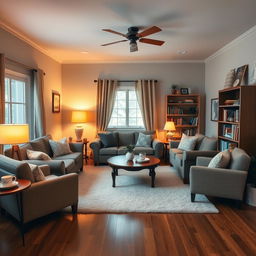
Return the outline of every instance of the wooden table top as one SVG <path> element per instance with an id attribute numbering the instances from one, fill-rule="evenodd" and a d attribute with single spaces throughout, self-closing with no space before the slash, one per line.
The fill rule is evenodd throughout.
<path id="1" fill-rule="evenodd" d="M 22 179 L 17 179 L 16 181 L 18 182 L 18 186 L 11 189 L 5 190 L 0 190 L 0 196 L 15 194 L 16 193 L 24 190 L 30 187 L 31 185 L 31 181 Z"/>
<path id="2" fill-rule="evenodd" d="M 140 163 L 138 163 L 134 161 L 127 161 L 125 155 L 121 155 L 119 156 L 115 156 L 108 159 L 108 161 L 107 161 L 110 166 L 118 167 L 122 167 L 129 168 L 129 167 L 134 168 L 139 167 L 137 168 L 146 167 L 144 168 L 149 167 L 156 166 L 160 163 L 160 159 L 157 158 L 153 156 L 145 156 L 150 159 L 148 162 Z"/>

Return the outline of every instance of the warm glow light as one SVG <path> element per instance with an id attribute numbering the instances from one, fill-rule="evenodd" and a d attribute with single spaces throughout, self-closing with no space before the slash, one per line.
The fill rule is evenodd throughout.
<path id="1" fill-rule="evenodd" d="M 87 120 L 87 115 L 86 111 L 72 111 L 72 123 L 85 123 Z"/>
<path id="2" fill-rule="evenodd" d="M 0 124 L 0 144 L 18 144 L 25 143 L 29 141 L 29 128 L 28 124 Z"/>
<path id="3" fill-rule="evenodd" d="M 164 130 L 169 131 L 175 131 L 176 130 L 174 122 L 170 121 L 168 121 L 165 123 Z"/>

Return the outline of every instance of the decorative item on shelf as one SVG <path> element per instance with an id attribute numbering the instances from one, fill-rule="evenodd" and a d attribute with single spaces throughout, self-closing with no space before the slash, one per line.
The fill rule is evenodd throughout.
<path id="1" fill-rule="evenodd" d="M 59 113 L 60 111 L 60 96 L 59 92 L 55 91 L 52 91 L 52 112 L 55 113 Z"/>
<path id="2" fill-rule="evenodd" d="M 247 85 L 248 81 L 248 65 L 244 65 L 242 66 L 238 68 L 237 68 L 235 77 L 234 81 L 233 86 L 234 87 L 242 85 Z"/>
<path id="3" fill-rule="evenodd" d="M 177 87 L 179 86 L 175 85 L 172 85 L 171 88 L 171 93 L 173 94 L 177 94 L 177 90 L 178 92 Z"/>
<path id="4" fill-rule="evenodd" d="M 235 69 L 231 69 L 226 76 L 224 87 L 224 88 L 228 88 L 232 87 L 235 79 Z"/>
<path id="5" fill-rule="evenodd" d="M 219 100 L 218 98 L 214 98 L 212 99 L 211 100 L 211 121 L 218 121 L 218 114 Z"/>
<path id="6" fill-rule="evenodd" d="M 22 160 L 20 150 L 18 143 L 19 144 L 25 143 L 29 141 L 29 125 L 27 124 L 0 124 L 0 135 L 1 133 L 0 140 L 0 144 L 7 145 L 12 145 L 12 152 L 11 154 L 12 158 L 15 158 L 15 154 L 17 154 L 17 158 L 18 160 Z"/>
<path id="7" fill-rule="evenodd" d="M 189 88 L 181 88 L 180 90 L 180 94 L 184 95 L 188 95 L 189 93 Z"/>
<path id="8" fill-rule="evenodd" d="M 77 139 L 76 141 L 78 142 L 82 142 L 82 138 L 84 127 L 83 129 L 82 123 L 85 123 L 87 120 L 87 115 L 86 111 L 78 110 L 74 111 L 72 111 L 72 123 L 77 123 L 75 130 L 76 135 Z"/>
<path id="9" fill-rule="evenodd" d="M 184 103 L 194 103 L 194 100 L 192 99 L 186 99 L 185 98 Z"/>
<path id="10" fill-rule="evenodd" d="M 166 137 L 167 141 L 170 141 L 173 135 L 173 132 L 176 131 L 175 125 L 173 121 L 166 121 L 164 128 L 165 131 L 167 131 Z"/>
<path id="11" fill-rule="evenodd" d="M 236 101 L 237 103 L 237 100 L 225 100 L 224 103 L 224 105 L 234 105 Z"/>
<path id="12" fill-rule="evenodd" d="M 133 145 L 128 145 L 127 147 L 126 145 L 127 152 L 125 156 L 127 161 L 132 161 L 134 157 L 134 150 L 135 146 Z"/>

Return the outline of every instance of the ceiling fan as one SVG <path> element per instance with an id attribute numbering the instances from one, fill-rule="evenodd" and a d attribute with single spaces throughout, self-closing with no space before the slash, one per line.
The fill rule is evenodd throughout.
<path id="1" fill-rule="evenodd" d="M 126 38 L 125 40 L 115 41 L 110 43 L 104 44 L 101 46 L 106 46 L 122 42 L 130 41 L 130 52 L 133 52 L 138 51 L 137 41 L 143 43 L 161 46 L 162 45 L 166 42 L 164 41 L 146 38 L 143 37 L 162 31 L 159 27 L 155 26 L 153 26 L 149 28 L 144 30 L 145 31 L 139 32 L 139 27 L 130 27 L 128 28 L 128 32 L 129 33 L 125 34 L 109 29 L 103 29 L 103 31 L 113 33 L 121 36 Z"/>

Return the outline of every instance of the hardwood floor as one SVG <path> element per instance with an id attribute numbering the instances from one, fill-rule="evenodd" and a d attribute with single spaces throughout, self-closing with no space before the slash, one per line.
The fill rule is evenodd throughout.
<path id="1" fill-rule="evenodd" d="M 145 255 L 149 256 L 182 255 L 180 256 L 207 255 L 215 256 L 220 255 L 226 255 L 251 256 L 256 255 L 256 208 L 243 205 L 241 209 L 237 209 L 234 203 L 228 200 L 214 199 L 213 202 L 220 211 L 220 214 L 79 214 L 75 216 L 62 212 L 55 213 L 35 221 L 30 224 L 25 235 L 26 244 L 23 248 L 21 238 L 18 227 L 13 219 L 9 216 L 4 215 L 0 216 L 0 255 L 3 256 L 11 255 L 34 256 L 40 255 L 44 256 L 75 255 L 98 256 L 131 256 L 136 255 L 141 256 Z"/>

